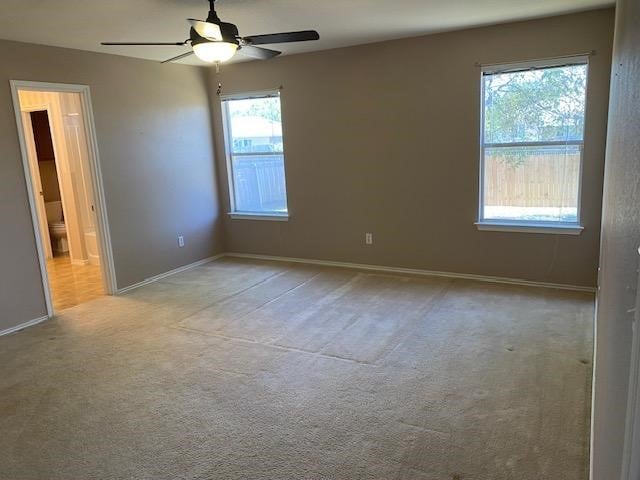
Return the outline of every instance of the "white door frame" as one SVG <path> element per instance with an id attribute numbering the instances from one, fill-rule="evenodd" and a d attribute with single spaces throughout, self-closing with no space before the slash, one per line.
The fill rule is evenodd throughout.
<path id="1" fill-rule="evenodd" d="M 35 191 L 36 209 L 38 213 L 38 221 L 40 229 L 40 239 L 47 259 L 52 257 L 52 248 L 50 238 L 48 234 L 48 228 L 45 204 L 42 189 L 42 185 L 36 148 L 35 139 L 32 128 L 31 118 L 30 113 L 38 111 L 46 111 L 50 119 L 51 113 L 49 105 L 43 104 L 41 105 L 34 105 L 27 108 L 21 108 L 23 127 L 26 127 L 25 134 L 25 139 L 27 148 L 27 152 L 34 190 L 40 190 L 40 192 Z M 51 131 L 51 125 L 49 125 L 50 132 L 53 140 L 53 134 Z"/>
<path id="2" fill-rule="evenodd" d="M 88 145 L 91 182 L 94 191 L 96 211 L 96 229 L 102 274 L 106 293 L 110 295 L 115 295 L 117 291 L 113 254 L 106 207 L 106 203 L 97 145 L 97 140 L 89 85 L 82 85 L 14 80 L 10 80 L 11 89 L 23 165 L 38 256 L 48 316 L 52 317 L 54 313 L 49 286 L 44 250 L 41 241 L 41 235 L 37 212 L 35 195 L 28 157 L 18 92 L 22 90 L 80 94 L 83 113 L 86 137 Z"/>

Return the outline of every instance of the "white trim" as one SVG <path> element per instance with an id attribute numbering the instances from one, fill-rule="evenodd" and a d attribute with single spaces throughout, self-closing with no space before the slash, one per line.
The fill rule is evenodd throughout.
<path id="1" fill-rule="evenodd" d="M 228 123 L 228 110 L 226 101 L 221 101 L 221 105 L 222 123 L 223 131 L 224 149 L 226 165 L 230 210 L 235 211 L 235 188 L 233 180 L 233 175 L 232 162 L 229 137 L 230 139 L 230 129 Z"/>
<path id="2" fill-rule="evenodd" d="M 532 223 L 488 221 L 483 221 L 474 223 L 479 231 L 494 231 L 507 232 L 530 233 L 561 234 L 568 235 L 580 235 L 585 228 L 581 226 L 572 224 L 547 224 L 534 222 Z"/>
<path id="3" fill-rule="evenodd" d="M 545 141 L 523 142 L 515 142 L 493 143 L 485 143 L 484 146 L 486 148 L 507 148 L 530 147 L 564 146 L 577 146 L 583 148 L 584 140 L 568 140 L 566 141 Z"/>
<path id="4" fill-rule="evenodd" d="M 231 212 L 227 213 L 231 219 L 256 220 L 276 221 L 285 222 L 289 220 L 289 214 L 265 213 L 253 213 Z"/>
<path id="5" fill-rule="evenodd" d="M 46 261 L 43 254 L 37 217 L 34 207 L 34 195 L 31 176 L 28 167 L 27 148 L 24 135 L 18 91 L 22 90 L 80 94 L 84 120 L 85 132 L 89 153 L 90 175 L 95 198 L 97 223 L 96 230 L 98 241 L 98 246 L 105 289 L 107 294 L 113 294 L 117 291 L 113 254 L 106 207 L 106 203 L 99 157 L 95 124 L 89 86 L 83 85 L 17 80 L 9 80 L 13 100 L 22 158 L 35 236 L 48 317 L 53 316 L 53 309 L 46 266 Z"/>
<path id="6" fill-rule="evenodd" d="M 480 65 L 483 74 L 492 74 L 507 73 L 532 69 L 549 68 L 567 66 L 586 64 L 589 62 L 589 57 L 596 52 L 590 52 L 590 53 L 537 59 L 522 61 L 507 62 L 499 64 L 488 64 Z"/>
<path id="7" fill-rule="evenodd" d="M 577 195 L 578 195 L 577 210 L 577 222 L 581 224 L 583 220 L 582 213 L 583 176 L 585 157 L 584 153 L 587 140 L 587 122 L 589 122 L 590 115 L 589 106 L 589 94 L 591 74 L 591 65 L 589 55 L 585 59 L 587 70 L 586 75 L 584 95 L 584 112 L 582 136 L 583 143 L 581 147 L 580 156 L 578 190 Z"/>
<path id="8" fill-rule="evenodd" d="M 28 149 L 22 122 L 22 114 L 18 92 L 18 87 L 15 81 L 10 81 L 11 91 L 16 122 L 21 155 L 30 210 L 34 234 L 44 296 L 47 314 L 47 318 L 53 317 L 53 307 L 51 295 L 48 286 L 48 276 L 46 266 L 46 259 L 41 240 L 41 235 L 40 226 L 36 208 L 36 197 L 33 188 L 33 180 L 29 166 Z"/>
<path id="9" fill-rule="evenodd" d="M 105 195 L 100 160 L 94 115 L 92 107 L 91 94 L 89 86 L 81 86 L 82 105 L 89 150 L 90 150 L 90 173 L 96 206 L 96 215 L 97 221 L 96 228 L 100 260 L 107 293 L 113 295 L 117 290 L 115 266 L 110 233 Z"/>
<path id="10" fill-rule="evenodd" d="M 419 269 L 404 268 L 346 262 L 331 261 L 312 259 L 285 257 L 255 254 L 235 253 L 227 253 L 222 256 L 230 257 L 274 261 L 318 265 L 359 270 L 373 271 L 385 273 L 412 275 L 431 277 L 438 277 L 473 280 L 482 282 L 526 286 L 533 287 L 552 288 L 561 290 L 576 291 L 594 293 L 597 289 L 590 287 L 575 285 L 540 282 L 511 278 L 449 272 L 434 271 Z"/>
<path id="11" fill-rule="evenodd" d="M 53 145 L 53 133 L 51 130 L 52 125 L 50 120 L 52 116 L 49 105 L 43 104 L 41 105 L 33 105 L 24 109 L 20 106 L 22 114 L 23 130 L 26 146 L 27 144 L 27 157 L 29 161 L 31 176 L 32 188 L 40 186 L 40 194 L 36 194 L 34 198 L 35 202 L 40 231 L 40 236 L 46 259 L 53 258 L 53 250 L 48 229 L 48 224 L 46 216 L 46 207 L 43 195 L 42 184 L 40 173 L 32 122 L 31 117 L 31 113 L 35 111 L 46 111 L 49 119 L 49 129 Z M 57 157 L 54 149 L 54 164 Z"/>
<path id="12" fill-rule="evenodd" d="M 582 192 L 584 161 L 584 149 L 587 123 L 588 119 L 588 98 L 590 74 L 590 66 L 589 57 L 595 54 L 595 50 L 590 53 L 558 57 L 491 65 L 481 65 L 480 82 L 480 147 L 478 205 L 478 224 L 492 224 L 491 220 L 484 217 L 485 163 L 485 149 L 502 147 L 567 145 L 579 147 L 580 151 L 579 171 L 577 199 L 577 221 L 579 225 L 582 221 Z M 587 69 L 585 84 L 582 140 L 578 141 L 544 142 L 533 142 L 489 143 L 485 144 L 485 75 L 491 75 L 499 73 L 513 72 L 529 68 L 541 68 L 567 66 L 570 65 L 586 65 Z M 545 232 L 552 233 L 564 233 L 576 235 L 580 234 L 582 229 L 571 232 L 567 230 L 554 232 L 549 232 L 544 223 L 532 222 L 539 226 L 545 228 L 544 230 L 508 230 L 502 227 L 501 231 L 509 231 L 535 233 Z M 491 228 L 483 228 L 477 227 L 481 230 L 494 230 Z"/>
<path id="13" fill-rule="evenodd" d="M 28 321 L 12 327 L 0 331 L 0 336 L 2 336 L 10 334 L 26 328 L 37 324 L 47 320 L 51 317 L 47 316 L 49 315 L 45 315 Z"/>
<path id="14" fill-rule="evenodd" d="M 256 99 L 263 98 L 275 97 L 280 96 L 280 92 L 282 89 L 281 85 L 280 87 L 272 89 L 249 91 L 237 92 L 223 93 L 219 94 L 220 101 L 222 102 L 230 100 Z"/>
<path id="15" fill-rule="evenodd" d="M 284 125 L 284 121 L 282 117 L 282 100 L 280 92 L 281 88 L 280 89 L 249 92 L 243 92 L 228 94 L 221 94 L 220 97 L 224 145 L 229 198 L 229 207 L 233 215 L 243 215 L 242 212 L 237 212 L 235 205 L 235 187 L 233 177 L 233 155 L 241 156 L 246 154 L 239 152 L 235 154 L 232 150 L 231 131 L 228 105 L 228 101 L 256 98 L 278 98 L 280 102 L 281 124 Z M 286 156 L 284 152 L 284 146 L 282 152 L 261 152 L 254 154 L 255 156 L 281 155 L 283 160 L 285 191 L 285 202 L 288 211 L 288 192 L 286 166 Z M 284 126 L 282 130 L 283 146 L 284 144 Z"/>
<path id="16" fill-rule="evenodd" d="M 478 181 L 478 214 L 477 219 L 480 220 L 484 218 L 484 195 L 485 155 L 485 149 L 484 145 L 485 131 L 485 95 L 484 76 L 481 71 L 479 78 L 480 93 L 479 97 L 480 101 L 480 121 L 479 144 L 479 156 L 480 154 L 478 173 L 479 174 Z"/>
<path id="17" fill-rule="evenodd" d="M 251 157 L 252 156 L 258 157 L 263 156 L 271 156 L 284 155 L 284 151 L 271 151 L 267 152 L 231 152 L 231 156 Z"/>
<path id="18" fill-rule="evenodd" d="M 224 256 L 226 254 L 219 254 L 217 255 L 211 256 L 197 261 L 154 276 L 137 283 L 117 290 L 116 295 L 121 295 L 138 288 L 155 282 L 170 276 L 177 274 L 214 261 Z"/>
<path id="19" fill-rule="evenodd" d="M 224 257 L 240 258 L 317 265 L 394 274 L 414 275 L 426 277 L 435 277 L 472 280 L 481 282 L 525 286 L 594 293 L 596 288 L 581 286 L 531 281 L 511 278 L 466 274 L 384 266 L 322 260 L 239 253 L 220 253 L 146 279 L 135 284 L 117 290 L 116 295 L 120 295 L 168 277 L 214 261 Z M 9 334 L 41 322 L 51 317 L 43 316 L 1 331 L 0 336 Z"/>

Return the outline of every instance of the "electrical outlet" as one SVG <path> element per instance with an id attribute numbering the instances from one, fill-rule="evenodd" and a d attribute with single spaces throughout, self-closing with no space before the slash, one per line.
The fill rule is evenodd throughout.
<path id="1" fill-rule="evenodd" d="M 373 234 L 371 233 L 365 233 L 365 241 L 366 245 L 372 245 L 373 243 Z"/>
<path id="2" fill-rule="evenodd" d="M 178 237 L 178 246 L 180 247 L 184 247 L 185 243 L 184 240 L 184 236 L 180 235 Z"/>

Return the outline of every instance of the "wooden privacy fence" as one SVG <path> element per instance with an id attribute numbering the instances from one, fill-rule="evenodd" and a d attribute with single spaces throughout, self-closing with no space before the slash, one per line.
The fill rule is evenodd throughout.
<path id="1" fill-rule="evenodd" d="M 286 211 L 285 177 L 283 155 L 279 154 L 263 155 L 248 156 L 238 155 L 233 157 L 233 170 L 235 179 L 236 209 L 242 211 Z"/>
<path id="2" fill-rule="evenodd" d="M 485 205 L 500 206 L 539 207 L 577 207 L 580 175 L 580 153 L 549 153 L 518 156 L 487 150 L 485 158 L 485 182 L 484 187 Z"/>

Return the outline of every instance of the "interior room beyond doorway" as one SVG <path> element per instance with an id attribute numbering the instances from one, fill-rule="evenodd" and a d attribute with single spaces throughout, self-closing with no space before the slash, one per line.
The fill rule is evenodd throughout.
<path id="1" fill-rule="evenodd" d="M 80 93 L 69 92 L 19 90 L 20 107 L 32 185 L 39 228 L 39 239 L 46 261 L 47 275 L 54 311 L 59 311 L 93 299 L 105 294 L 96 226 L 95 199 L 91 178 L 85 120 Z"/>

